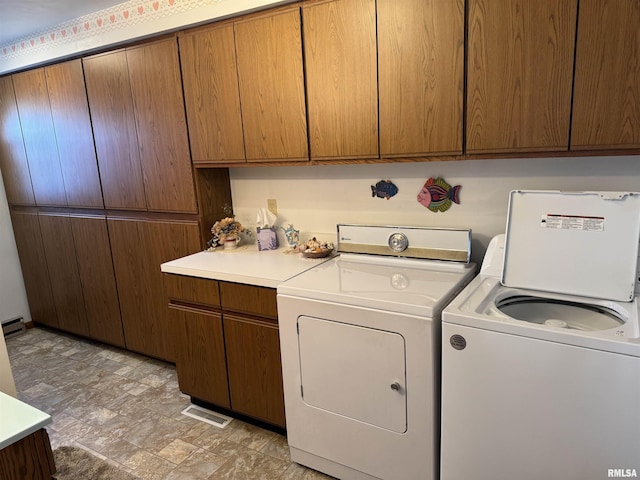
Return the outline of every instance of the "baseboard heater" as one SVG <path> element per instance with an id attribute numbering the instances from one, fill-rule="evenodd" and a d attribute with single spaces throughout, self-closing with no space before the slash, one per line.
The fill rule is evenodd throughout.
<path id="1" fill-rule="evenodd" d="M 16 335 L 21 333 L 25 331 L 25 325 L 23 321 L 23 317 L 18 317 L 2 322 L 2 330 L 5 338 L 6 338 L 12 335 Z"/>

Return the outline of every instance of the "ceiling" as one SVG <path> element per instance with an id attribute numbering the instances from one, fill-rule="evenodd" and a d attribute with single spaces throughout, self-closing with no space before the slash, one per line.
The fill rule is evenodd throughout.
<path id="1" fill-rule="evenodd" d="M 122 0 L 0 0 L 0 45 L 6 44 L 25 36 L 35 33 L 52 26 L 122 3 Z"/>

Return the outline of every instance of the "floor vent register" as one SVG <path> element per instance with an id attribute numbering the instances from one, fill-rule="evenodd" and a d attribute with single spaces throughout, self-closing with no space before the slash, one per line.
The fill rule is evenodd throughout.
<path id="1" fill-rule="evenodd" d="M 194 405 L 190 405 L 184 410 L 181 413 L 185 415 L 210 424 L 220 428 L 225 428 L 234 418 Z"/>

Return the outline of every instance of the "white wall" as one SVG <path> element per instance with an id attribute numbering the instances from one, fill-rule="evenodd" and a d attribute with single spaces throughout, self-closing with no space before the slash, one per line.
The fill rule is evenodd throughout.
<path id="1" fill-rule="evenodd" d="M 280 224 L 292 223 L 304 234 L 321 233 L 334 239 L 336 223 L 353 223 L 472 228 L 473 232 L 473 259 L 480 262 L 491 236 L 504 231 L 509 191 L 513 189 L 571 190 L 607 190 L 640 191 L 640 156 L 620 156 L 614 157 L 548 158 L 484 160 L 339 166 L 234 168 L 230 170 L 234 210 L 237 217 L 245 226 L 255 226 L 255 210 L 265 206 L 267 197 L 277 199 Z M 447 212 L 433 213 L 418 203 L 416 197 L 428 177 L 443 177 L 450 185 L 462 185 L 460 193 L 461 204 L 452 206 Z M 382 179 L 391 179 L 399 188 L 399 193 L 389 200 L 371 197 L 371 185 Z"/>
<path id="2" fill-rule="evenodd" d="M 31 320 L 23 279 L 13 233 L 5 191 L 0 171 L 0 322 L 20 316 L 27 322 Z"/>

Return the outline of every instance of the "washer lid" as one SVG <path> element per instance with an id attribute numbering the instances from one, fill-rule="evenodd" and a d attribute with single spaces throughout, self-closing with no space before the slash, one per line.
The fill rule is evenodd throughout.
<path id="1" fill-rule="evenodd" d="M 501 283 L 506 286 L 621 301 L 633 300 L 640 233 L 640 192 L 576 192 L 542 191 L 511 191 L 510 196 L 506 230 L 505 253 Z"/>

